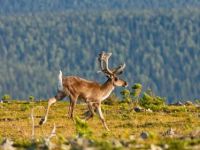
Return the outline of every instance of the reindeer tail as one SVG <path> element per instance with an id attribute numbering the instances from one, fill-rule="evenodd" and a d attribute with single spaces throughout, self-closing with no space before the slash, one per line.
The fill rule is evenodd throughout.
<path id="1" fill-rule="evenodd" d="M 62 78 L 62 71 L 60 70 L 58 77 L 58 89 L 59 91 L 63 91 L 63 87 Z"/>

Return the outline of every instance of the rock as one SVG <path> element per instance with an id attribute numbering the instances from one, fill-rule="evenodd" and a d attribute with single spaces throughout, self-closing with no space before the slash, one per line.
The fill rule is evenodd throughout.
<path id="1" fill-rule="evenodd" d="M 161 146 L 165 149 L 169 149 L 169 145 L 167 144 L 165 144 Z"/>
<path id="2" fill-rule="evenodd" d="M 129 138 L 131 141 L 135 140 L 136 139 L 134 135 L 130 135 Z"/>
<path id="3" fill-rule="evenodd" d="M 92 141 L 88 139 L 80 137 L 76 139 L 77 143 L 78 144 L 84 147 L 87 147 L 92 144 Z"/>
<path id="4" fill-rule="evenodd" d="M 135 144 L 134 148 L 137 149 L 144 149 L 145 145 L 144 147 L 144 144 Z"/>
<path id="5" fill-rule="evenodd" d="M 149 133 L 145 132 L 142 132 L 140 135 L 141 138 L 143 139 L 147 139 L 149 137 Z"/>
<path id="6" fill-rule="evenodd" d="M 179 106 L 183 106 L 184 104 L 180 101 L 177 102 L 173 105 Z"/>
<path id="7" fill-rule="evenodd" d="M 112 144 L 115 148 L 118 148 L 123 147 L 123 146 L 119 140 L 114 140 L 113 139 Z"/>
<path id="8" fill-rule="evenodd" d="M 171 128 L 167 130 L 164 134 L 166 136 L 170 136 L 171 137 L 175 135 L 175 130 Z"/>
<path id="9" fill-rule="evenodd" d="M 134 111 L 137 112 L 143 112 L 144 110 L 144 109 L 138 106 L 136 106 L 135 108 L 134 106 Z"/>
<path id="10" fill-rule="evenodd" d="M 45 143 L 44 147 L 46 147 L 50 150 L 55 149 L 56 145 L 49 140 L 50 139 L 45 139 Z"/>
<path id="11" fill-rule="evenodd" d="M 15 148 L 13 146 L 13 141 L 9 140 L 10 139 L 5 139 L 0 147 L 0 149 L 5 150 L 15 150 Z"/>
<path id="12" fill-rule="evenodd" d="M 190 137 L 193 139 L 196 138 L 200 138 L 200 129 L 196 129 L 198 130 L 195 130 L 190 133 Z"/>
<path id="13" fill-rule="evenodd" d="M 151 143 L 150 150 L 162 150 L 164 149 L 159 146 L 152 144 Z"/>
<path id="14" fill-rule="evenodd" d="M 200 150 L 200 144 L 197 145 L 189 146 L 188 149 L 196 150 Z"/>
<path id="15" fill-rule="evenodd" d="M 189 101 L 186 101 L 185 104 L 186 105 L 188 106 L 193 105 L 193 102 Z"/>
<path id="16" fill-rule="evenodd" d="M 70 145 L 62 144 L 61 147 L 62 150 L 71 150 L 71 146 Z"/>
<path id="17" fill-rule="evenodd" d="M 147 111 L 145 112 L 148 112 L 152 113 L 153 111 L 149 108 L 145 110 Z"/>
<path id="18" fill-rule="evenodd" d="M 79 137 L 75 139 L 69 139 L 69 144 L 70 142 L 71 149 L 86 149 L 87 147 L 87 149 L 92 145 L 92 141 L 91 140 L 80 137 Z"/>
<path id="19" fill-rule="evenodd" d="M 200 109 L 200 105 L 199 104 L 195 104 L 195 107 L 198 109 Z"/>

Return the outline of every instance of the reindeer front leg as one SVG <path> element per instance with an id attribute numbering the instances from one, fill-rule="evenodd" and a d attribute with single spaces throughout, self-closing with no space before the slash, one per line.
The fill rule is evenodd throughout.
<path id="1" fill-rule="evenodd" d="M 107 131 L 110 131 L 108 127 L 107 126 L 107 125 L 103 116 L 103 114 L 101 110 L 101 104 L 99 104 L 96 106 L 97 110 L 97 114 L 99 115 L 100 119 L 102 122 Z"/>
<path id="2" fill-rule="evenodd" d="M 70 99 L 69 112 L 68 111 L 69 115 L 69 119 L 70 117 L 73 121 L 74 117 L 74 110 L 77 100 L 78 96 L 77 95 L 75 96 L 71 96 L 69 97 Z"/>

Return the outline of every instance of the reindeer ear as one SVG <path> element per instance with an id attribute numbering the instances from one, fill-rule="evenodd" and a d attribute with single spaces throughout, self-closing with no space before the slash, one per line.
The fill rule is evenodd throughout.
<path id="1" fill-rule="evenodd" d="M 117 72 L 118 75 L 120 75 L 124 72 L 122 71 Z"/>
<path id="2" fill-rule="evenodd" d="M 106 77 L 110 79 L 114 78 L 110 75 L 106 74 Z"/>

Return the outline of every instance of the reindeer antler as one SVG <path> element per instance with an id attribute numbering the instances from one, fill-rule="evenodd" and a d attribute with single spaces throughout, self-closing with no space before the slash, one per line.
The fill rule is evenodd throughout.
<path id="1" fill-rule="evenodd" d="M 111 75 L 113 74 L 111 70 L 109 69 L 108 65 L 108 61 L 110 57 L 112 54 L 113 53 L 105 53 L 104 51 L 100 53 L 99 56 L 98 60 L 99 60 L 101 71 L 106 74 L 110 76 Z"/>
<path id="2" fill-rule="evenodd" d="M 125 62 L 124 64 L 117 67 L 113 69 L 109 69 L 108 65 L 108 61 L 110 57 L 112 54 L 113 53 L 105 53 L 103 50 L 99 55 L 98 61 L 99 59 L 100 67 L 102 72 L 109 76 L 116 74 L 121 74 L 123 71 L 126 65 L 125 66 Z"/>
<path id="3" fill-rule="evenodd" d="M 123 73 L 124 68 L 125 70 L 126 64 L 125 63 L 120 65 L 114 69 L 113 70 L 112 72 L 115 74 L 119 74 Z"/>

